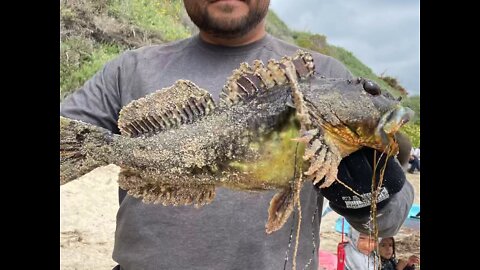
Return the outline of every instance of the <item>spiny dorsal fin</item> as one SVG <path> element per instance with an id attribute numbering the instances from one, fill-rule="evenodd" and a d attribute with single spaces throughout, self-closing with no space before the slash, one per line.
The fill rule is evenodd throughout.
<path id="1" fill-rule="evenodd" d="M 260 91 L 265 91 L 272 88 L 277 85 L 282 85 L 289 82 L 288 78 L 285 73 L 285 69 L 288 64 L 294 67 L 298 78 L 303 79 L 314 74 L 314 67 L 313 58 L 310 53 L 300 50 L 298 50 L 293 57 L 283 57 L 279 62 L 273 59 L 269 60 L 266 66 L 259 60 L 254 60 L 252 68 L 246 63 L 242 63 L 238 69 L 234 70 L 232 75 L 228 79 L 220 95 L 220 103 L 228 105 L 232 105 L 248 98 L 254 97 Z"/>
<path id="2" fill-rule="evenodd" d="M 297 76 L 301 78 L 302 79 L 312 76 L 315 72 L 315 67 L 312 55 L 309 53 L 302 50 L 298 50 L 292 58 L 292 62 L 294 65 L 296 69 Z"/>
<path id="3" fill-rule="evenodd" d="M 159 90 L 142 98 L 133 101 L 122 108 L 119 115 L 118 126 L 122 134 L 125 134 L 131 137 L 137 137 L 143 135 L 151 135 L 167 129 L 175 127 L 186 123 L 190 123 L 210 113 L 216 106 L 210 94 L 205 90 L 200 88 L 193 83 L 187 80 L 178 80 L 170 87 Z"/>

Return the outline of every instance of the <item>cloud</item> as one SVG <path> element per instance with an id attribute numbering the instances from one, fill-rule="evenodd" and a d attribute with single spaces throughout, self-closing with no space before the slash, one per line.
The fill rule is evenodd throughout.
<path id="1" fill-rule="evenodd" d="M 419 31 L 419 0 L 297 0 L 293 1 L 287 0 L 271 0 L 271 8 L 291 29 L 327 35 L 328 44 L 342 47 L 353 53 L 358 59 L 371 68 L 378 75 L 382 73 L 397 78 L 412 96 L 420 93 L 419 44 L 420 40 Z"/>

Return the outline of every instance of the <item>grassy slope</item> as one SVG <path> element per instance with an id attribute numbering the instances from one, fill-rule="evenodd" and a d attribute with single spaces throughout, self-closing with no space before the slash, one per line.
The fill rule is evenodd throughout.
<path id="1" fill-rule="evenodd" d="M 122 51 L 150 44 L 167 42 L 186 37 L 197 31 L 188 18 L 184 10 L 182 1 L 178 0 L 62 0 L 60 9 L 61 35 L 60 66 L 61 70 L 60 95 L 60 102 L 67 95 L 79 87 L 108 61 L 114 58 Z M 402 130 L 412 138 L 414 145 L 419 145 L 420 118 L 419 97 L 406 97 L 400 85 L 391 85 L 374 73 L 351 53 L 343 48 L 328 44 L 325 36 L 306 32 L 292 31 L 271 10 L 267 18 L 267 31 L 273 35 L 302 47 L 320 52 L 340 60 L 354 75 L 372 79 L 396 97 L 400 96 L 404 97 L 404 103 L 416 111 L 416 118 Z"/>

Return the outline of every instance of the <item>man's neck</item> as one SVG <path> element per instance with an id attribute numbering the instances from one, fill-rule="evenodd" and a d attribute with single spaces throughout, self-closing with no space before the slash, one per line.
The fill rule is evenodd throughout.
<path id="1" fill-rule="evenodd" d="M 215 36 L 209 33 L 204 32 L 200 30 L 199 34 L 202 40 L 210 44 L 234 47 L 246 45 L 254 42 L 264 37 L 266 33 L 265 28 L 265 19 L 254 28 L 246 34 L 240 37 L 236 38 L 224 38 Z"/>

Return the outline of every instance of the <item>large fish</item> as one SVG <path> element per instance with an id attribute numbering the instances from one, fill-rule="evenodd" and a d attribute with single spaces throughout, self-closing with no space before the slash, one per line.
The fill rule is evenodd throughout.
<path id="1" fill-rule="evenodd" d="M 316 75 L 313 60 L 310 54 L 299 50 L 293 57 L 283 57 L 280 61 L 270 60 L 265 67 L 261 61 L 254 61 L 253 66 L 243 63 L 228 79 L 217 105 L 207 91 L 186 80 L 179 80 L 169 88 L 165 88 L 134 101 L 121 109 L 118 122 L 121 135 L 112 133 L 108 130 L 75 120 L 60 117 L 60 184 L 64 184 L 85 174 L 97 167 L 114 163 L 123 169 L 118 185 L 133 196 L 142 198 L 145 203 L 161 203 L 165 205 L 182 205 L 193 204 L 198 207 L 214 200 L 216 186 L 247 190 L 280 189 L 270 203 L 266 232 L 270 233 L 281 228 L 291 213 L 305 179 L 311 180 L 314 184 L 321 183 L 320 188 L 327 187 L 336 180 L 338 166 L 342 158 L 364 146 L 370 147 L 394 155 L 399 150 L 394 137 L 398 129 L 412 117 L 413 112 L 408 108 L 403 107 L 389 93 L 382 93 L 376 83 L 360 78 L 350 80 L 342 79 L 329 79 Z"/>

